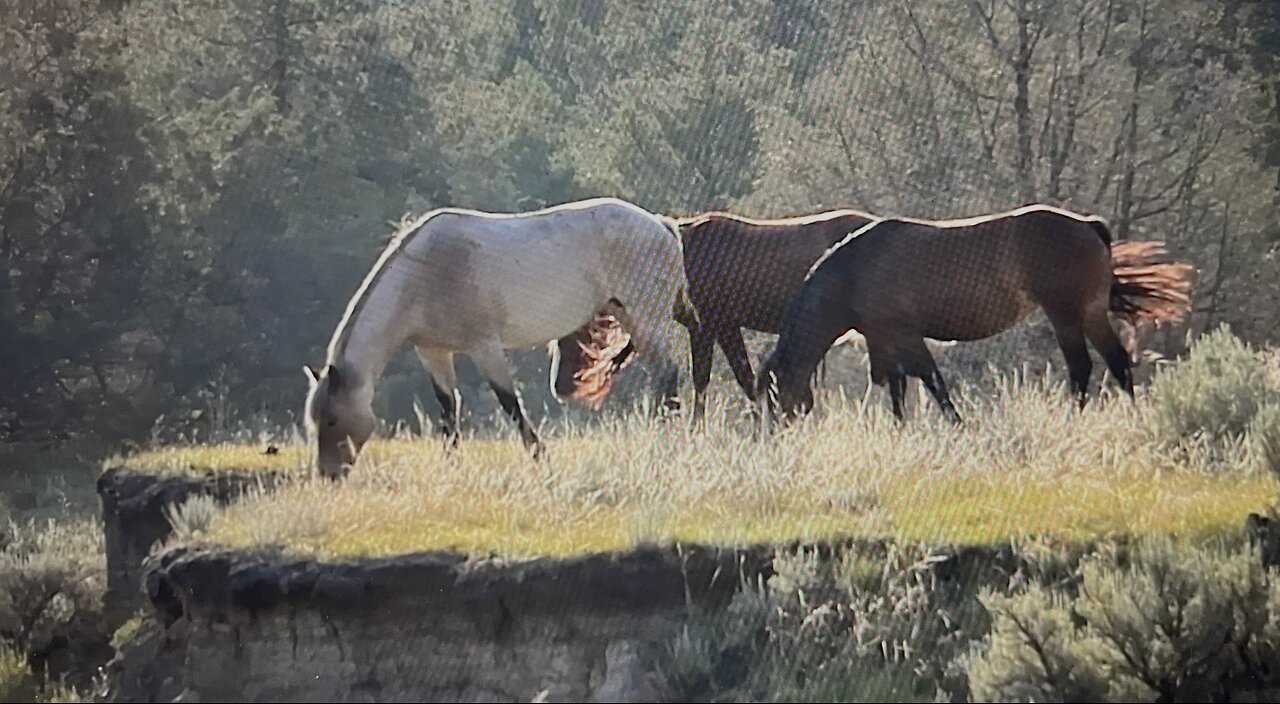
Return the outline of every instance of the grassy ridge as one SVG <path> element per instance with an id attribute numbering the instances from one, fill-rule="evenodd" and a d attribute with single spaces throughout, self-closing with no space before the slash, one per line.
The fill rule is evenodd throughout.
<path id="1" fill-rule="evenodd" d="M 609 421 L 589 431 L 570 427 L 549 437 L 549 461 L 534 465 L 513 438 L 467 440 L 459 454 L 447 454 L 437 440 L 404 437 L 371 442 L 350 478 L 340 485 L 310 479 L 304 471 L 286 488 L 222 509 L 196 504 L 179 513 L 179 539 L 247 548 L 270 546 L 313 556 L 388 555 L 430 548 L 509 555 L 564 555 L 629 547 L 637 542 L 678 540 L 723 544 L 857 537 L 986 544 L 1035 535 L 1077 539 L 1114 534 L 1159 534 L 1201 538 L 1238 530 L 1247 512 L 1264 510 L 1277 495 L 1277 483 L 1245 442 L 1228 443 L 1230 452 L 1200 442 L 1173 442 L 1160 432 L 1160 388 L 1134 402 L 1108 394 L 1080 413 L 1055 381 L 1026 382 L 1015 376 L 982 392 L 961 395 L 965 427 L 950 427 L 929 405 L 907 425 L 898 427 L 879 403 L 868 408 L 834 395 L 821 400 L 819 413 L 765 442 L 754 438 L 748 426 L 717 408 L 704 431 L 634 415 Z M 272 456 L 257 448 L 227 446 L 164 451 L 132 460 L 139 467 L 219 466 L 303 469 L 305 449 L 293 445 Z"/>
<path id="2" fill-rule="evenodd" d="M 308 482 L 273 497 L 239 505 L 212 520 L 206 539 L 236 547 L 283 546 L 295 552 L 323 556 L 365 555 L 382 556 L 427 549 L 514 555 L 566 555 L 623 548 L 647 540 L 735 544 L 864 536 L 933 542 L 996 543 L 1023 536 L 1046 535 L 1072 540 L 1112 534 L 1166 534 L 1200 538 L 1237 530 L 1247 512 L 1262 510 L 1277 493 L 1276 482 L 1268 476 L 1226 477 L 1188 473 L 1125 478 L 1107 484 L 1081 476 L 1055 481 L 1038 478 L 1019 486 L 991 477 L 902 476 L 879 484 L 878 490 L 851 505 L 843 497 L 815 494 L 776 498 L 764 492 L 754 498 L 730 496 L 719 502 L 614 503 L 595 496 L 575 498 L 552 509 L 531 496 L 511 495 L 496 497 L 465 491 L 436 494 L 376 471 L 365 486 L 333 493 L 321 484 Z"/>

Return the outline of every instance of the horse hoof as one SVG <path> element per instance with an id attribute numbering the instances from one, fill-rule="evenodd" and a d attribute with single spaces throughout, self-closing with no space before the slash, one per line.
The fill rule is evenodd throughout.
<path id="1" fill-rule="evenodd" d="M 531 458 L 534 462 L 540 462 L 546 458 L 546 453 L 545 446 L 537 439 L 525 443 L 526 449 L 530 454 Z"/>
<path id="2" fill-rule="evenodd" d="M 443 445 L 445 453 L 448 454 L 456 453 L 460 447 L 460 440 L 458 436 L 453 434 L 444 436 L 443 441 Z"/>
<path id="3" fill-rule="evenodd" d="M 344 481 L 349 475 L 352 468 L 351 464 L 343 464 L 340 469 L 334 472 L 328 472 L 320 471 L 319 476 L 324 480 L 335 483 Z"/>

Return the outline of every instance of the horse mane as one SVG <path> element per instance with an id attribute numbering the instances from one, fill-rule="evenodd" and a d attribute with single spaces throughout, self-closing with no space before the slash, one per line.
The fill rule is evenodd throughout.
<path id="1" fill-rule="evenodd" d="M 1042 203 L 1030 203 L 1009 210 L 951 219 L 928 219 L 889 213 L 881 215 L 879 219 L 896 220 L 917 225 L 924 225 L 940 228 L 952 228 L 973 226 L 1008 218 L 1012 218 L 1036 212 L 1051 213 L 1089 224 L 1099 223 L 1104 229 L 1108 227 L 1106 220 L 1098 215 L 1087 215 L 1060 207 Z"/>
<path id="2" fill-rule="evenodd" d="M 349 301 L 343 315 L 335 329 L 329 345 L 327 353 L 330 360 L 335 359 L 350 330 L 351 323 L 362 308 L 368 292 L 373 288 L 392 260 L 409 240 L 415 234 L 433 217 L 441 213 L 444 209 L 436 209 L 416 218 L 405 215 L 398 223 L 392 223 L 395 227 L 386 245 Z"/>
<path id="3" fill-rule="evenodd" d="M 851 215 L 872 219 L 876 217 L 861 210 L 849 208 L 839 208 L 821 212 L 772 218 L 755 218 L 725 211 L 708 211 L 691 215 L 678 216 L 673 219 L 682 227 L 701 227 L 718 220 L 727 221 L 749 226 L 799 226 Z"/>

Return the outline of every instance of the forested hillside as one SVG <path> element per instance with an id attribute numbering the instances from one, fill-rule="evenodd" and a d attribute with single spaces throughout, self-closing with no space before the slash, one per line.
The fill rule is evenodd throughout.
<path id="1" fill-rule="evenodd" d="M 716 208 L 766 217 L 849 205 L 887 216 L 960 217 L 1041 201 L 1108 217 L 1118 237 L 1162 239 L 1199 268 L 1191 333 L 1224 323 L 1253 343 L 1280 341 L 1280 222 L 1280 5 L 1242 0 L 740 0 L 433 2 L 357 0 L 0 0 L 0 419 L 0 440 L 49 440 L 92 434 L 113 439 L 144 438 L 153 426 L 211 428 L 254 413 L 281 423 L 300 410 L 305 387 L 300 365 L 317 362 L 349 297 L 400 219 L 443 205 L 520 211 L 583 197 L 611 194 L 671 215 Z M 429 394 L 410 354 L 390 370 L 381 410 L 400 415 Z M 1154 343 L 1167 354 L 1180 351 L 1184 330 Z"/>

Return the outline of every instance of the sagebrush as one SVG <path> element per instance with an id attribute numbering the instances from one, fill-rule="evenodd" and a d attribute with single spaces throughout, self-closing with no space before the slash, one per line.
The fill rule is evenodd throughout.
<path id="1" fill-rule="evenodd" d="M 9 526 L 10 541 L 0 549 L 0 642 L 33 665 L 43 678 L 58 682 L 65 677 L 74 685 L 87 684 L 109 652 L 109 635 L 103 611 L 106 571 L 102 531 L 95 520 L 71 520 Z"/>
<path id="2" fill-rule="evenodd" d="M 994 622 L 989 644 L 966 664 L 973 698 L 979 701 L 1243 701 L 1280 692 L 1280 672 L 1274 667 L 1280 651 L 1280 583 L 1274 570 L 1264 567 L 1254 554 L 1240 548 L 1179 545 L 1166 538 L 1152 537 L 1137 544 L 1134 550 L 1103 549 L 1081 561 L 1078 584 L 1063 588 L 1038 583 L 1011 595 L 989 591 L 981 597 Z"/>

